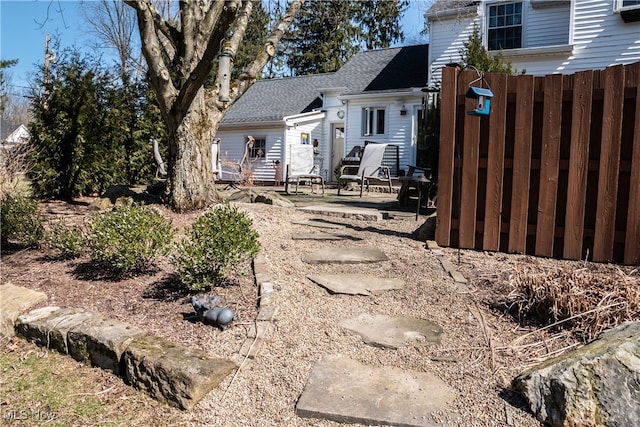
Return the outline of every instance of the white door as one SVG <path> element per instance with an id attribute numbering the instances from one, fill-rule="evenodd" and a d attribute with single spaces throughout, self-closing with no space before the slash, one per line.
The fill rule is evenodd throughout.
<path id="1" fill-rule="evenodd" d="M 331 135 L 332 135 L 331 164 L 328 181 L 335 181 L 338 179 L 335 175 L 335 169 L 340 163 L 345 154 L 344 127 L 344 123 L 335 123 L 331 125 L 332 132 Z"/>

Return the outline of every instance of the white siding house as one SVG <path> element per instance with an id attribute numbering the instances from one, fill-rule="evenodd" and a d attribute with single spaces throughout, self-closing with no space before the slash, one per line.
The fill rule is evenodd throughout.
<path id="1" fill-rule="evenodd" d="M 285 165 L 290 161 L 290 146 L 318 139 L 315 158 L 318 171 L 328 181 L 336 180 L 333 172 L 340 161 L 356 146 L 364 146 L 366 141 L 392 144 L 399 147 L 399 173 L 416 160 L 417 119 L 424 95 L 421 89 L 426 86 L 428 45 L 413 46 L 360 52 L 335 73 L 258 81 L 226 112 L 216 136 L 222 140 L 220 151 L 227 160 L 241 160 L 248 135 L 264 140 L 264 157 L 253 157 L 254 180 L 272 181 L 274 177 L 274 161 L 278 160 Z"/>
<path id="2" fill-rule="evenodd" d="M 448 63 L 460 61 L 460 51 L 476 25 L 480 31 L 485 47 L 490 51 L 496 52 L 501 51 L 517 71 L 535 75 L 542 75 L 558 73 L 568 74 L 587 69 L 602 69 L 612 65 L 633 63 L 640 60 L 640 0 L 528 0 L 524 1 L 508 0 L 437 0 L 425 15 L 428 23 L 430 38 L 429 61 L 429 83 L 434 84 L 440 80 L 442 66 Z"/>

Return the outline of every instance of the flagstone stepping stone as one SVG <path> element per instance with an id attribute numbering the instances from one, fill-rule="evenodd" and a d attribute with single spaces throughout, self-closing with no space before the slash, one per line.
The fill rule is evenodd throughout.
<path id="1" fill-rule="evenodd" d="M 442 328 L 432 321 L 409 317 L 364 314 L 352 319 L 346 319 L 340 322 L 341 326 L 360 335 L 366 344 L 377 347 L 393 349 L 397 349 L 409 341 L 423 341 L 436 344 L 440 342 L 440 336 L 442 332 Z"/>
<path id="2" fill-rule="evenodd" d="M 292 239 L 295 240 L 361 240 L 363 239 L 351 236 L 342 234 L 328 233 L 296 233 L 292 235 Z"/>
<path id="3" fill-rule="evenodd" d="M 377 210 L 373 209 L 359 209 L 330 206 L 307 206 L 298 208 L 298 210 L 313 214 L 355 219 L 373 221 L 379 221 L 383 220 L 383 214 Z"/>
<path id="4" fill-rule="evenodd" d="M 339 294 L 360 295 L 368 296 L 391 290 L 400 289 L 404 286 L 404 282 L 400 279 L 390 278 L 381 278 L 373 275 L 357 274 L 317 274 L 308 276 L 309 279 L 333 293 Z"/>
<path id="5" fill-rule="evenodd" d="M 346 227 L 342 224 L 337 223 L 319 219 L 312 219 L 310 220 L 300 221 L 296 221 L 292 222 L 293 224 L 310 226 L 318 228 L 335 229 L 342 229 Z"/>
<path id="6" fill-rule="evenodd" d="M 323 248 L 302 258 L 304 262 L 312 264 L 337 263 L 345 264 L 372 263 L 390 260 L 380 249 L 373 246 L 356 246 L 358 247 Z"/>
<path id="7" fill-rule="evenodd" d="M 297 416 L 308 418 L 319 418 L 342 423 L 358 423 L 368 425 L 384 425 L 425 427 L 442 426 L 431 418 L 430 414 L 436 411 L 451 412 L 451 405 L 456 395 L 455 391 L 442 381 L 430 373 L 404 370 L 393 367 L 379 367 L 369 366 L 340 355 L 326 355 L 319 360 L 312 369 L 310 376 L 296 407 Z"/>

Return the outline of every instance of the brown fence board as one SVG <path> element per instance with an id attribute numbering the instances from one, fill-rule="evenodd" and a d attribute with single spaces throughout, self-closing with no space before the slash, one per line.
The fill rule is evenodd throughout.
<path id="1" fill-rule="evenodd" d="M 442 71 L 443 81 L 441 95 L 441 117 L 439 153 L 438 191 L 438 213 L 436 223 L 436 240 L 439 245 L 450 246 L 452 204 L 453 194 L 454 165 L 455 153 L 456 125 L 456 112 L 457 86 L 456 82 L 457 70 L 451 67 L 445 67 Z"/>
<path id="2" fill-rule="evenodd" d="M 464 208 L 460 212 L 459 243 L 460 247 L 465 248 L 475 248 L 476 218 L 478 190 L 479 143 L 480 131 L 480 117 L 465 114 L 464 119 L 464 124 L 462 154 L 463 158 L 462 169 L 461 196 L 461 204 Z M 465 71 L 460 76 L 458 90 L 461 95 L 464 95 L 470 83 L 478 78 L 475 71 Z M 471 99 L 465 98 L 465 112 L 475 108 L 475 100 Z M 479 85 L 480 81 L 475 83 Z"/>
<path id="3" fill-rule="evenodd" d="M 526 248 L 526 241 L 528 221 L 529 193 L 531 166 L 532 133 L 533 125 L 534 76 L 518 76 L 516 88 L 517 106 L 515 126 L 513 172 L 513 185 L 511 197 L 511 210 L 508 248 L 510 252 L 524 253 Z"/>
<path id="4" fill-rule="evenodd" d="M 485 205 L 485 218 L 483 228 L 483 250 L 499 250 L 502 217 L 501 219 L 503 190 L 504 164 L 506 121 L 507 93 L 507 74 L 492 74 L 487 76 L 487 81 L 494 94 L 489 122 L 489 137 L 486 168 L 487 168 L 486 200 Z"/>
<path id="5" fill-rule="evenodd" d="M 549 75 L 544 78 L 544 102 L 541 163 L 537 226 L 535 249 L 535 254 L 541 256 L 552 256 L 555 233 L 556 215 L 559 170 L 562 115 L 563 81 L 563 75 Z"/>
<path id="6" fill-rule="evenodd" d="M 624 65 L 606 68 L 603 73 L 605 93 L 604 97 L 602 131 L 596 215 L 593 257 L 593 261 L 612 261 L 613 255 L 617 194 L 618 190 L 618 178 L 620 166 L 620 157 L 624 96 L 625 72 Z"/>
<path id="7" fill-rule="evenodd" d="M 576 72 L 573 89 L 573 110 L 571 130 L 571 140 L 567 194 L 567 205 L 565 219 L 564 251 L 563 256 L 569 259 L 580 259 L 582 255 L 587 176 L 589 143 L 589 132 L 591 121 L 591 114 L 593 83 L 593 71 Z"/>
<path id="8" fill-rule="evenodd" d="M 625 245 L 624 262 L 628 264 L 640 264 L 640 62 L 627 67 L 627 76 L 633 76 L 633 81 L 627 84 L 635 84 L 635 124 L 631 166 L 629 203 L 627 216 Z"/>

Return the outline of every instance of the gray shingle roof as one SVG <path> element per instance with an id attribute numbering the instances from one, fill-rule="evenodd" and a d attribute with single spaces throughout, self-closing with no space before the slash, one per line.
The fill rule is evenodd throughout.
<path id="1" fill-rule="evenodd" d="M 335 86 L 343 86 L 347 88 L 343 93 L 344 95 L 371 92 L 401 90 L 416 87 L 422 87 L 426 85 L 427 78 L 428 44 L 368 51 L 358 53 L 336 73 L 336 78 L 340 82 Z"/>
<path id="2" fill-rule="evenodd" d="M 234 104 L 226 113 L 221 124 L 269 122 L 281 120 L 283 117 L 311 111 L 315 108 L 319 108 L 322 104 L 319 94 L 318 88 L 325 87 L 330 84 L 333 74 L 321 74 L 317 75 L 272 79 L 259 80 L 254 83 Z"/>
<path id="3" fill-rule="evenodd" d="M 471 6 L 477 5 L 479 2 L 479 0 L 436 0 L 432 5 L 426 12 L 427 15 L 431 15 L 454 10 L 465 8 Z"/>
<path id="4" fill-rule="evenodd" d="M 11 123 L 5 120 L 6 119 L 1 119 L 0 122 L 0 141 L 3 141 L 13 132 L 21 125 L 17 124 Z"/>
<path id="5" fill-rule="evenodd" d="M 428 44 L 368 51 L 358 53 L 339 70 L 334 73 L 275 79 L 260 80 L 253 84 L 234 104 L 226 113 L 221 124 L 263 123 L 282 120 L 283 117 L 308 112 L 321 107 L 322 102 L 319 96 L 320 88 L 347 88 L 341 93 L 345 95 L 373 92 L 387 92 L 425 86 L 427 77 Z"/>

